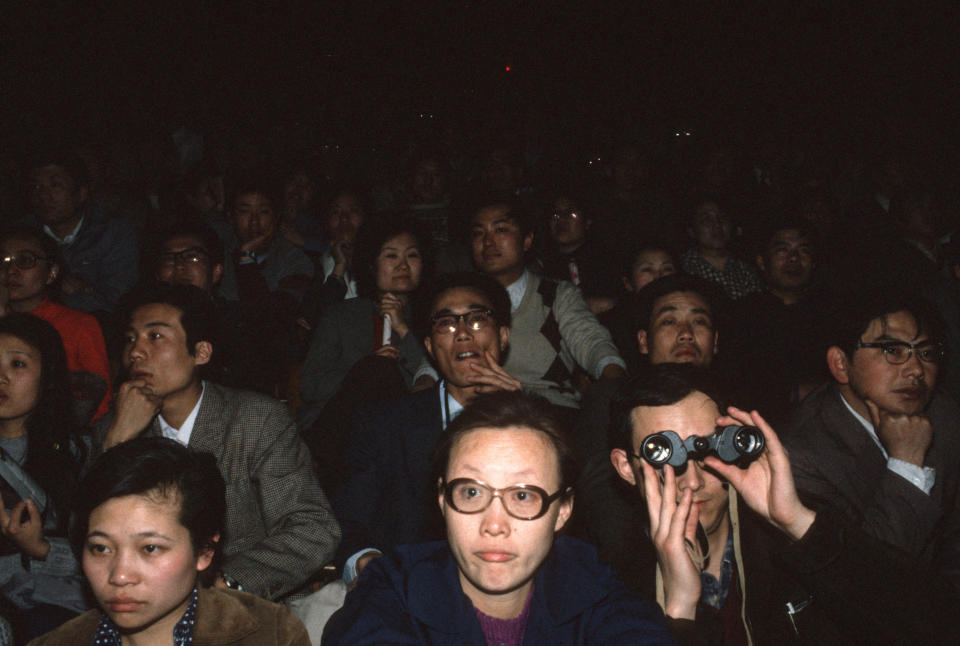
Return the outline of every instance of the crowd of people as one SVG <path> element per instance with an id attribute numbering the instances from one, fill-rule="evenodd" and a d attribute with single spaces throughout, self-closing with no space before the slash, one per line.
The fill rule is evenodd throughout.
<path id="1" fill-rule="evenodd" d="M 588 165 L 533 156 L 520 139 L 472 148 L 448 130 L 416 142 L 388 173 L 386 156 L 364 172 L 337 147 L 220 146 L 190 130 L 143 144 L 140 183 L 111 174 L 111 143 L 34 147 L 6 171 L 0 239 L 0 618 L 0 644 L 41 644 L 621 644 L 958 643 L 951 611 L 960 599 L 960 400 L 960 333 L 960 218 L 943 175 L 892 145 L 838 168 L 792 144 L 749 147 L 712 138 L 693 148 L 659 148 L 622 137 Z M 721 427 L 752 427 L 763 450 L 729 459 L 715 447 Z M 668 430 L 689 455 L 662 465 L 651 456 Z"/>

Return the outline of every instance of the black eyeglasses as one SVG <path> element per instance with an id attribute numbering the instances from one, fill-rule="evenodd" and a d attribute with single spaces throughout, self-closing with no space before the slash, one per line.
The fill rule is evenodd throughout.
<path id="1" fill-rule="evenodd" d="M 170 266 L 180 263 L 187 264 L 195 264 L 206 261 L 210 256 L 205 250 L 198 248 L 189 248 L 176 252 L 165 252 L 160 254 L 159 259 L 160 264 Z"/>
<path id="2" fill-rule="evenodd" d="M 52 259 L 44 256 L 40 256 L 28 250 L 21 250 L 12 255 L 6 255 L 0 258 L 0 268 L 6 269 L 12 264 L 22 270 L 26 270 L 34 268 L 39 261 L 51 261 Z"/>
<path id="3" fill-rule="evenodd" d="M 487 310 L 473 310 L 460 314 L 439 314 L 431 317 L 432 327 L 433 331 L 438 334 L 455 334 L 461 321 L 465 323 L 468 329 L 475 331 L 479 331 L 489 326 L 493 320 L 493 310 L 485 309 Z"/>
<path id="4" fill-rule="evenodd" d="M 910 359 L 914 352 L 921 361 L 928 363 L 938 363 L 945 357 L 945 348 L 940 342 L 932 341 L 924 341 L 917 344 L 913 344 L 903 341 L 892 341 L 866 342 L 858 341 L 855 349 L 868 348 L 879 348 L 885 360 L 889 363 L 895 365 L 900 365 L 905 363 Z"/>
<path id="5" fill-rule="evenodd" d="M 458 478 L 448 482 L 444 482 L 442 486 L 445 501 L 457 512 L 465 514 L 477 514 L 487 509 L 495 498 L 499 497 L 507 513 L 511 516 L 520 520 L 534 520 L 543 516 L 547 511 L 552 503 L 571 488 L 562 489 L 551 495 L 537 486 L 521 484 L 501 489 L 495 489 L 484 483 L 473 479 Z"/>

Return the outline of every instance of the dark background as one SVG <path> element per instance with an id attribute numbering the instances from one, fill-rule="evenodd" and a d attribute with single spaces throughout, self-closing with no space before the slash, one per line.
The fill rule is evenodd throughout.
<path id="1" fill-rule="evenodd" d="M 801 131 L 811 136 L 867 136 L 878 129 L 910 130 L 925 137 L 947 138 L 960 103 L 957 69 L 957 7 L 881 2 L 858 8 L 808 3 L 672 3 L 422 2 L 394 3 L 361 1 L 345 3 L 273 3 L 262 5 L 214 2 L 110 3 L 36 2 L 8 8 L 3 18 L 3 117 L 8 131 L 19 126 L 95 130 L 143 120 L 189 120 L 207 129 L 218 126 L 264 128 L 281 118 L 319 123 L 334 137 L 337 128 L 356 129 L 387 112 L 405 117 L 422 112 L 470 123 L 495 118 L 507 127 L 565 130 L 589 138 L 592 124 L 612 121 L 616 128 L 703 129 Z"/>

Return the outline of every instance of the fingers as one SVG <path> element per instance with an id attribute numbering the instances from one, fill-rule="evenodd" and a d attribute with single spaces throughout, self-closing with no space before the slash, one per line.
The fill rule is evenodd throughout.
<path id="1" fill-rule="evenodd" d="M 399 349 L 394 346 L 390 345 L 384 345 L 377 349 L 374 353 L 374 355 L 387 357 L 393 359 L 399 359 L 400 355 Z"/>
<path id="2" fill-rule="evenodd" d="M 659 526 L 659 517 L 662 493 L 660 475 L 646 460 L 641 460 L 641 467 L 643 474 L 643 485 L 644 493 L 650 524 L 650 529 L 651 537 L 655 535 Z"/>
<path id="3" fill-rule="evenodd" d="M 869 411 L 871 420 L 875 428 L 879 427 L 881 419 L 881 412 L 879 408 L 875 403 L 868 399 L 863 399 Z"/>

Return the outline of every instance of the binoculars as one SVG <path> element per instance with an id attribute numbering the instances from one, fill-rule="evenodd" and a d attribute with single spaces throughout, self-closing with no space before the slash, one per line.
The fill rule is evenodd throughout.
<path id="1" fill-rule="evenodd" d="M 727 463 L 733 463 L 743 459 L 751 459 L 760 455 L 765 445 L 763 434 L 757 427 L 731 425 L 723 427 L 717 427 L 714 434 L 708 437 L 692 435 L 683 441 L 675 431 L 666 430 L 651 435 L 645 439 L 641 448 L 642 457 L 655 467 L 662 467 L 665 463 L 677 468 L 684 465 L 688 459 L 697 458 L 711 452 L 715 453 L 720 460 Z"/>

